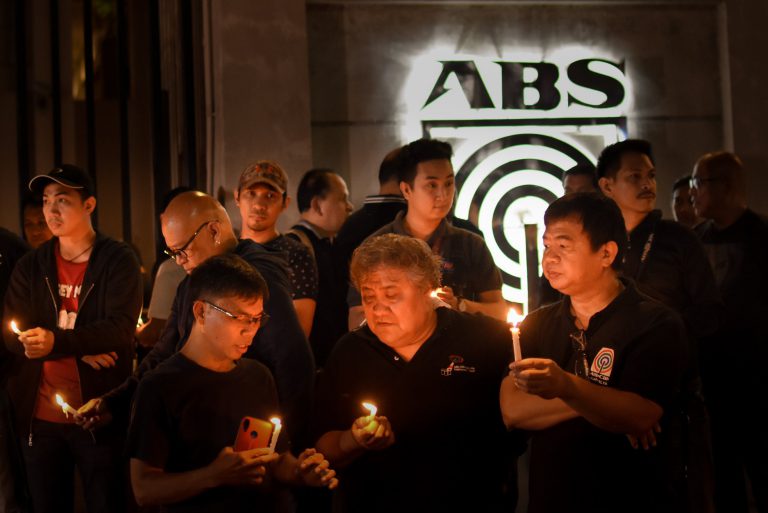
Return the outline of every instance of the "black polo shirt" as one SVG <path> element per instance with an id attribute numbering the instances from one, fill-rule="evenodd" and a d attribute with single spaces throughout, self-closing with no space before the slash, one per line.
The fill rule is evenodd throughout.
<path id="1" fill-rule="evenodd" d="M 366 414 L 360 402 L 372 400 L 379 408 L 379 413 L 390 420 L 397 441 L 386 450 L 366 452 L 341 472 L 338 498 L 345 511 L 497 511 L 501 492 L 504 457 L 502 450 L 505 431 L 499 407 L 499 390 L 512 354 L 511 336 L 503 323 L 481 315 L 462 313 L 439 307 L 436 330 L 408 363 L 376 338 L 367 326 L 349 333 L 338 342 L 318 380 L 315 421 L 318 436 L 328 431 L 349 429 L 356 418 Z"/>
<path id="2" fill-rule="evenodd" d="M 593 383 L 635 393 L 656 403 L 665 409 L 658 446 L 650 451 L 632 449 L 625 435 L 606 432 L 580 417 L 532 433 L 529 487 L 529 513 L 550 512 L 669 512 L 673 500 L 663 469 L 667 449 L 675 444 L 665 431 L 667 410 L 679 391 L 687 355 L 682 322 L 672 310 L 638 292 L 632 283 L 627 281 L 625 290 L 607 307 L 593 316 L 585 333 L 590 379 Z M 578 333 L 570 308 L 570 298 L 530 313 L 521 326 L 522 357 L 549 358 L 573 374 L 578 354 L 569 335 Z"/>

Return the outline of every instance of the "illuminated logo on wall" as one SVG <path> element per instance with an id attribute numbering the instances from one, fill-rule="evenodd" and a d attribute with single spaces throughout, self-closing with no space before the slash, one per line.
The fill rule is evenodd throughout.
<path id="1" fill-rule="evenodd" d="M 527 55 L 514 59 L 490 59 L 473 56 L 440 57 L 434 53 L 416 60 L 405 92 L 410 112 L 405 135 L 408 140 L 424 136 L 446 140 L 454 145 L 457 192 L 455 214 L 476 224 L 484 234 L 486 242 L 503 277 L 503 294 L 506 300 L 527 306 L 530 283 L 540 272 L 539 261 L 527 262 L 531 255 L 540 255 L 544 212 L 549 203 L 563 194 L 562 181 L 563 172 L 579 164 L 593 164 L 603 147 L 626 137 L 626 117 L 629 89 L 622 62 L 590 57 L 581 50 L 556 52 L 548 58 Z M 530 242 L 534 224 L 537 252 L 526 246 L 526 225 Z"/>

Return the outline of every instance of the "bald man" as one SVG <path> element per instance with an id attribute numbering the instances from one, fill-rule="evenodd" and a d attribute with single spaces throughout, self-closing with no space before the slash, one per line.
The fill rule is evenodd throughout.
<path id="1" fill-rule="evenodd" d="M 711 416 L 715 470 L 715 498 L 717 511 L 746 512 L 748 501 L 744 474 L 748 475 L 758 512 L 768 512 L 768 442 L 765 437 L 763 420 L 768 414 L 768 382 L 765 371 L 765 363 L 768 356 L 768 325 L 764 320 L 768 307 L 768 222 L 747 207 L 745 170 L 740 159 L 732 153 L 717 152 L 703 155 L 695 165 L 691 181 L 691 196 L 696 214 L 709 220 L 700 232 L 705 249 L 713 266 L 717 285 L 726 307 L 726 318 L 722 329 L 702 355 L 704 390 Z"/>
<path id="2" fill-rule="evenodd" d="M 258 360 L 267 366 L 274 376 L 287 430 L 295 441 L 301 437 L 309 412 L 314 372 L 314 363 L 308 343 L 302 331 L 292 303 L 287 267 L 281 253 L 269 251 L 259 244 L 249 240 L 237 240 L 228 215 L 223 207 L 212 196 L 196 191 L 181 194 L 172 200 L 161 217 L 161 228 L 168 249 L 164 251 L 189 273 L 209 258 L 227 253 L 233 253 L 241 257 L 256 268 L 266 281 L 269 291 L 264 303 L 264 310 L 271 318 L 255 335 L 244 356 Z M 182 348 L 187 341 L 194 319 L 188 277 L 178 287 L 170 316 L 161 337 L 131 377 L 121 386 L 102 397 L 89 402 L 79 412 L 87 420 L 82 424 L 86 428 L 91 428 L 107 421 L 110 413 L 127 412 L 127 407 L 139 381 L 148 372 Z"/>

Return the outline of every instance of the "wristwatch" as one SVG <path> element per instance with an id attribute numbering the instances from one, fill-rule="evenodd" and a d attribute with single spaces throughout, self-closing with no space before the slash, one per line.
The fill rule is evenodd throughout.
<path id="1" fill-rule="evenodd" d="M 462 297 L 458 298 L 457 306 L 457 310 L 460 312 L 466 312 L 467 310 L 467 306 L 466 301 Z"/>

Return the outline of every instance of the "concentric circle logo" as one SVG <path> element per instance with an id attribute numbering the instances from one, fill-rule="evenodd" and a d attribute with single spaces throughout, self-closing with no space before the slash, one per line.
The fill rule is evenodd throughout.
<path id="1" fill-rule="evenodd" d="M 525 258 L 526 244 L 525 225 L 537 225 L 537 233 L 533 242 L 538 247 L 544 211 L 550 203 L 563 194 L 562 177 L 564 171 L 577 165 L 594 163 L 595 156 L 576 141 L 561 134 L 557 136 L 541 132 L 528 131 L 501 136 L 486 142 L 472 152 L 457 168 L 456 179 L 457 191 L 456 216 L 474 221 L 484 234 L 486 243 L 503 276 L 503 296 L 510 301 L 523 304 L 527 301 L 528 289 Z"/>

